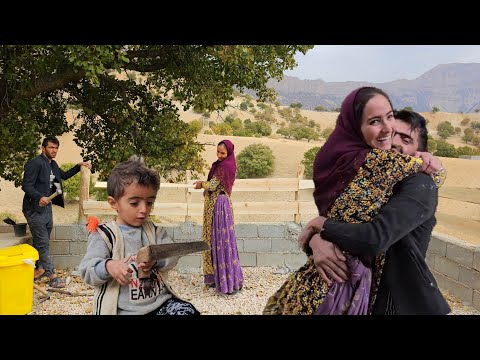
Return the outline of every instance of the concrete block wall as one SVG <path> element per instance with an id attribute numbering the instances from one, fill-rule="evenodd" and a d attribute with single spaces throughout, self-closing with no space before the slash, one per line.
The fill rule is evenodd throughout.
<path id="1" fill-rule="evenodd" d="M 242 266 L 284 266 L 290 269 L 296 269 L 303 265 L 307 259 L 304 253 L 298 248 L 297 241 L 302 225 L 291 223 L 240 223 L 236 225 L 237 245 Z M 57 268 L 74 268 L 78 265 L 86 251 L 88 236 L 85 225 L 81 224 L 64 224 L 55 225 L 51 235 L 50 254 Z M 202 226 L 195 223 L 180 223 L 163 225 L 174 242 L 202 241 Z M 187 271 L 200 271 L 202 264 L 202 254 L 192 254 L 180 258 L 177 268 Z"/>
<path id="2" fill-rule="evenodd" d="M 433 232 L 427 255 L 427 262 L 441 289 L 446 290 L 464 301 L 465 305 L 470 305 L 480 310 L 480 245 L 474 245 L 449 236 Z M 238 223 L 236 227 L 237 245 L 242 266 L 282 266 L 291 269 L 296 269 L 303 265 L 307 259 L 304 253 L 299 250 L 297 243 L 298 236 L 304 224 L 298 224 L 291 222 L 285 223 Z M 86 250 L 88 236 L 85 225 L 80 224 L 66 225 L 55 225 L 51 237 L 51 247 L 50 252 L 56 268 L 74 268 L 79 264 Z M 163 225 L 175 242 L 199 241 L 202 237 L 202 226 L 195 223 L 183 223 Z M 201 272 L 202 258 L 201 254 L 193 254 L 182 257 L 176 268 L 189 272 Z M 0 232 L 13 232 L 12 226 L 0 226 Z"/>
<path id="3" fill-rule="evenodd" d="M 449 236 L 433 232 L 427 254 L 427 262 L 438 283 L 439 287 L 459 297 L 465 304 L 480 310 L 480 245 L 474 245 Z"/>

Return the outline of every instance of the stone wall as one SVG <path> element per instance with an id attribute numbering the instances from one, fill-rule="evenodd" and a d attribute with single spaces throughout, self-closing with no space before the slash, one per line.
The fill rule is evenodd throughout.
<path id="1" fill-rule="evenodd" d="M 442 234 L 433 233 L 429 248 L 427 252 L 427 262 L 438 282 L 440 288 L 448 291 L 463 300 L 465 304 L 480 310 L 480 247 Z M 242 266 L 275 266 L 296 269 L 305 263 L 306 255 L 298 249 L 297 238 L 303 226 L 292 222 L 286 223 L 240 223 L 236 225 L 237 245 Z M 87 233 L 84 225 L 74 224 L 72 225 L 55 225 L 51 237 L 51 255 L 57 268 L 75 268 L 81 260 L 86 250 L 87 244 Z M 175 242 L 201 241 L 202 226 L 195 223 L 182 223 L 171 225 L 164 225 L 168 233 Z M 201 271 L 202 258 L 199 253 L 182 257 L 176 267 L 183 271 L 197 272 Z M 0 232 L 13 232 L 13 227 L 1 225 Z"/>

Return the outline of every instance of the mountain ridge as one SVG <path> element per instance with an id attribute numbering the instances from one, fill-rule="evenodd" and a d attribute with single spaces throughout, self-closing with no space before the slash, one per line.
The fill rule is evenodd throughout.
<path id="1" fill-rule="evenodd" d="M 401 79 L 383 83 L 378 83 L 362 81 L 328 82 L 321 79 L 315 80 L 302 80 L 296 77 L 286 76 L 279 82 L 272 80 L 268 81 L 268 86 L 274 88 L 278 94 L 277 100 L 283 105 L 288 105 L 295 102 L 300 102 L 303 109 L 312 110 L 319 105 L 329 109 L 339 108 L 344 98 L 353 90 L 362 86 L 373 86 L 383 89 L 390 97 L 395 108 L 400 109 L 408 106 L 412 107 L 414 111 L 421 112 L 431 111 L 434 106 L 441 111 L 453 113 L 471 113 L 480 108 L 480 63 L 451 63 L 449 64 L 439 64 L 413 80 Z"/>

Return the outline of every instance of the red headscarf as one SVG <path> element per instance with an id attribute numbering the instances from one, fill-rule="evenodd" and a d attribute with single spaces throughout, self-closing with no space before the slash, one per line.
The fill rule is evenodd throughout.
<path id="1" fill-rule="evenodd" d="M 313 178 L 315 187 L 314 194 L 314 199 L 320 215 L 324 216 L 335 200 L 353 179 L 364 162 L 368 152 L 372 149 L 365 141 L 361 132 L 361 119 L 356 119 L 354 107 L 356 96 L 363 87 L 352 91 L 343 101 L 341 111 L 336 122 L 336 127 L 326 142 L 316 156 L 313 167 Z"/>
<path id="2" fill-rule="evenodd" d="M 207 180 L 209 181 L 215 174 L 215 176 L 223 186 L 228 194 L 231 195 L 233 185 L 235 180 L 236 174 L 236 163 L 234 151 L 234 145 L 231 141 L 227 140 L 223 140 L 217 145 L 225 144 L 227 151 L 227 157 L 222 161 L 218 160 L 213 163 L 208 175 Z"/>

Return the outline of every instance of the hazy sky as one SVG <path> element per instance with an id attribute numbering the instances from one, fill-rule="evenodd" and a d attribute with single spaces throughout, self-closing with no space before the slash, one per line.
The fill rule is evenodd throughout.
<path id="1" fill-rule="evenodd" d="M 440 64 L 457 63 L 480 63 L 480 45 L 317 45 L 305 55 L 300 53 L 296 58 L 299 65 L 293 70 L 286 71 L 285 75 L 314 80 L 319 79 L 330 82 L 335 81 L 365 81 L 377 83 L 382 83 L 400 79 L 412 80 L 420 76 L 427 71 Z"/>

